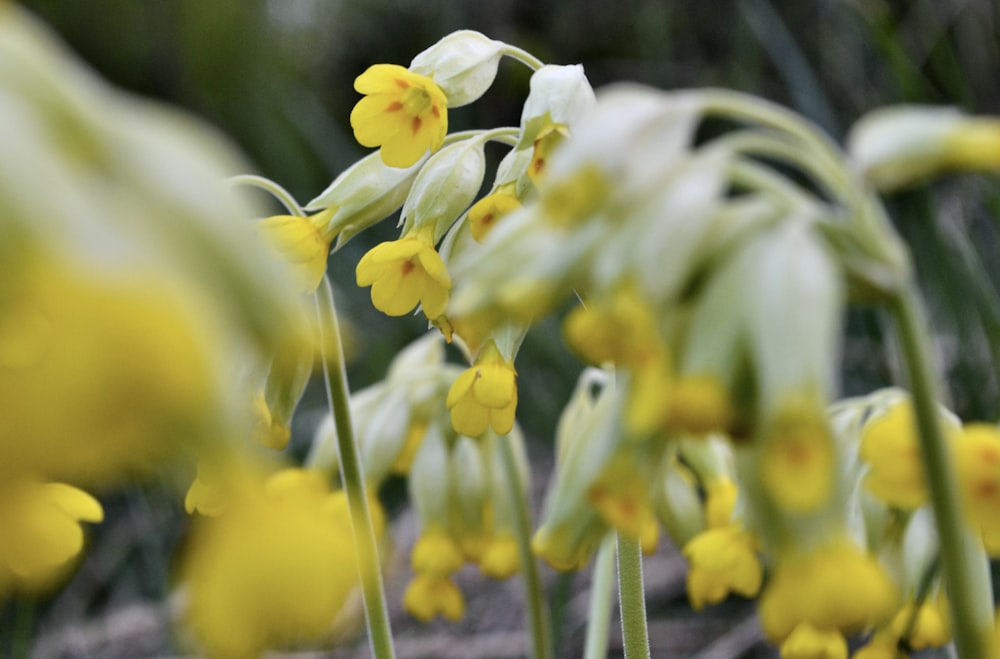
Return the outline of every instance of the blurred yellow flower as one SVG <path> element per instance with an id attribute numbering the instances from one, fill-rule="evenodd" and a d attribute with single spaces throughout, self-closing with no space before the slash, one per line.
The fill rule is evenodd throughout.
<path id="1" fill-rule="evenodd" d="M 0 397 L 4 406 L 4 421 L 0 430 L 0 479 L 27 473 L 78 483 L 101 482 L 163 467 L 165 462 L 199 441 L 214 443 L 224 419 L 224 391 L 213 350 L 220 338 L 200 316 L 205 312 L 190 291 L 180 290 L 142 270 L 131 270 L 127 277 L 102 274 L 36 254 L 21 264 L 8 264 L 0 291 Z"/>
<path id="2" fill-rule="evenodd" d="M 421 622 L 428 622 L 438 615 L 441 615 L 455 623 L 464 617 L 465 609 L 464 597 L 458 587 L 450 578 L 431 574 L 418 574 L 408 585 L 404 594 L 404 609 Z"/>
<path id="3" fill-rule="evenodd" d="M 350 121 L 355 137 L 360 144 L 367 147 L 381 146 L 381 158 L 386 165 L 399 168 L 409 167 L 418 161 L 429 149 L 432 153 L 441 147 L 448 128 L 447 99 L 442 89 L 429 77 L 417 74 L 397 65 L 378 64 L 370 67 L 354 81 L 355 90 L 367 96 L 357 103 L 351 113 Z"/>
<path id="4" fill-rule="evenodd" d="M 833 439 L 820 406 L 803 401 L 790 401 L 776 413 L 765 436 L 760 459 L 760 477 L 763 488 L 776 505 L 786 511 L 794 513 L 806 513 L 814 511 L 827 502 L 832 490 L 836 466 Z"/>
<path id="5" fill-rule="evenodd" d="M 911 510 L 921 506 L 928 499 L 912 404 L 909 399 L 900 399 L 892 404 L 885 412 L 866 423 L 862 433 L 860 448 L 860 458 L 870 467 L 863 483 L 870 493 L 890 506 Z"/>
<path id="6" fill-rule="evenodd" d="M 434 249 L 433 238 L 427 231 L 417 231 L 398 240 L 380 243 L 365 254 L 359 262 L 356 269 L 357 284 L 362 287 L 371 286 L 371 298 L 375 307 L 390 316 L 402 316 L 413 310 L 420 303 L 427 319 L 434 319 L 444 314 L 451 285 L 451 279 L 442 258 Z"/>
<path id="7" fill-rule="evenodd" d="M 792 632 L 780 647 L 781 659 L 848 659 L 848 648 L 846 640 L 840 632 L 815 627 L 808 623 L 800 623 Z"/>
<path id="8" fill-rule="evenodd" d="M 303 293 L 314 293 L 326 271 L 327 261 L 333 236 L 326 232 L 326 228 L 337 207 L 332 206 L 310 217 L 283 215 L 269 217 L 258 222 L 257 226 L 265 242 L 275 250 L 287 266 L 297 288 Z"/>
<path id="9" fill-rule="evenodd" d="M 756 553 L 752 537 L 735 524 L 709 529 L 697 535 L 683 547 L 683 553 L 690 565 L 687 580 L 688 596 L 692 606 L 696 610 L 721 602 L 732 592 L 748 597 L 754 597 L 759 592 L 763 578 L 763 569 Z"/>
<path id="10" fill-rule="evenodd" d="M 906 645 L 913 650 L 922 650 L 926 648 L 943 646 L 951 640 L 951 626 L 946 597 L 942 594 L 935 598 L 929 597 L 923 602 L 917 611 L 914 624 Z M 907 602 L 897 613 L 893 618 L 889 626 L 890 633 L 897 639 L 901 638 L 906 631 L 910 620 L 914 613 L 914 602 Z"/>
<path id="11" fill-rule="evenodd" d="M 979 423 L 966 425 L 958 440 L 953 443 L 959 484 L 967 517 L 969 521 L 981 536 L 988 552 L 994 557 L 1000 556 L 1000 429 L 992 425 Z"/>
<path id="12" fill-rule="evenodd" d="M 490 539 L 477 561 L 483 573 L 494 579 L 506 579 L 517 573 L 520 568 L 520 555 L 517 540 L 511 533 L 500 533 Z"/>
<path id="13" fill-rule="evenodd" d="M 334 619 L 358 583 L 357 563 L 346 517 L 347 507 L 336 504 L 337 493 L 331 493 L 319 477 L 300 470 L 286 470 L 277 474 L 264 484 L 243 479 L 232 492 L 225 512 L 216 518 L 196 518 L 180 573 L 189 595 L 183 618 L 209 655 L 223 657 L 256 657 L 269 648 L 323 640 L 331 630 Z"/>
<path id="14" fill-rule="evenodd" d="M 897 598 L 895 586 L 874 558 L 849 542 L 837 541 L 811 552 L 780 557 L 773 573 L 759 600 L 758 610 L 763 631 L 774 643 L 781 643 L 803 622 L 820 629 L 852 633 L 887 621 L 895 609 Z"/>
<path id="15" fill-rule="evenodd" d="M 44 483 L 33 480 L 16 480 L 4 483 L 0 490 L 0 597 L 9 589 L 43 589 L 61 577 L 73 559 L 77 557 L 83 548 L 84 534 L 79 522 L 99 522 L 103 520 L 103 510 L 98 501 L 84 491 L 62 483 Z"/>
<path id="16" fill-rule="evenodd" d="M 475 438 L 480 436 L 490 427 L 499 435 L 506 435 L 513 428 L 517 404 L 516 372 L 512 364 L 501 356 L 495 342 L 490 341 L 483 348 L 473 365 L 456 378 L 449 391 L 445 405 L 449 409 L 453 428 L 460 434 Z"/>
<path id="17" fill-rule="evenodd" d="M 464 562 L 462 551 L 446 532 L 440 529 L 431 529 L 423 533 L 416 543 L 411 554 L 411 563 L 414 571 L 423 574 L 431 574 L 441 576 L 448 576 L 458 570 Z"/>
<path id="18" fill-rule="evenodd" d="M 474 239 L 478 242 L 482 242 L 488 233 L 502 217 L 521 207 L 520 201 L 510 192 L 498 191 L 480 199 L 468 210 L 468 218 L 470 231 Z"/>

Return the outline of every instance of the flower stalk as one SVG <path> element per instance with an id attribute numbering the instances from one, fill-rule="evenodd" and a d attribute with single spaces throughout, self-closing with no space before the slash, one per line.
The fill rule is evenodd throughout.
<path id="1" fill-rule="evenodd" d="M 602 542 L 597 554 L 590 589 L 590 601 L 585 644 L 584 659 L 604 659 L 607 655 L 608 634 L 610 626 L 611 599 L 615 560 L 615 535 L 609 534 Z"/>
<path id="2" fill-rule="evenodd" d="M 514 502 L 513 509 L 515 514 L 517 542 L 525 587 L 534 655 L 535 659 L 551 659 L 553 655 L 552 639 L 549 616 L 545 603 L 539 571 L 534 554 L 531 548 L 531 537 L 532 527 L 530 509 L 524 484 L 517 469 L 515 456 L 510 442 L 501 437 L 504 470 Z"/>
<path id="3" fill-rule="evenodd" d="M 617 559 L 619 590 L 619 598 L 622 628 L 624 655 L 627 659 L 649 659 L 650 655 L 643 583 L 641 549 L 638 538 L 629 538 L 618 532 L 617 537 Z"/>
<path id="4" fill-rule="evenodd" d="M 393 659 L 395 655 L 375 535 L 360 458 L 355 441 L 349 406 L 349 393 L 341 337 L 336 315 L 331 285 L 325 276 L 315 296 L 316 307 L 319 320 L 321 361 L 328 401 L 336 429 L 341 477 L 348 501 L 360 576 L 371 650 L 375 659 Z"/>
<path id="5" fill-rule="evenodd" d="M 987 658 L 987 632 L 991 624 L 992 608 L 989 594 L 975 584 L 989 584 L 987 574 L 985 583 L 974 568 L 981 560 L 975 558 L 970 535 L 963 527 L 961 510 L 952 458 L 947 449 L 937 409 L 939 398 L 936 381 L 927 356 L 929 343 L 925 329 L 926 325 L 918 294 L 912 287 L 901 291 L 889 300 L 889 308 L 894 318 L 913 400 L 923 460 L 931 503 L 940 540 L 940 559 L 943 576 L 950 597 L 955 643 L 959 657 Z"/>

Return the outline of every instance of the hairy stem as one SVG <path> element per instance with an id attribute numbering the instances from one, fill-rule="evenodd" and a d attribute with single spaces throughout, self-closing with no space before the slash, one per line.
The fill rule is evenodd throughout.
<path id="1" fill-rule="evenodd" d="M 641 547 L 638 539 L 630 539 L 619 533 L 617 536 L 619 595 L 624 651 L 625 659 L 649 659 L 650 655 L 647 626 L 642 569 Z"/>
<path id="2" fill-rule="evenodd" d="M 529 613 L 529 618 L 535 659 L 551 659 L 553 652 L 548 612 L 545 603 L 538 566 L 530 545 L 530 538 L 532 526 L 530 508 L 525 485 L 518 472 L 514 450 L 508 438 L 500 437 L 496 439 L 501 443 L 504 467 L 511 495 L 515 499 L 513 507 L 515 513 L 517 530 L 517 539 Z"/>
<path id="3" fill-rule="evenodd" d="M 381 572 L 377 545 L 360 458 L 355 442 L 349 407 L 349 392 L 344 361 L 341 337 L 329 281 L 325 277 L 315 297 L 319 319 L 321 359 L 329 406 L 336 426 L 340 471 L 348 501 L 360 576 L 371 650 L 375 659 L 393 659 L 395 655 Z"/>

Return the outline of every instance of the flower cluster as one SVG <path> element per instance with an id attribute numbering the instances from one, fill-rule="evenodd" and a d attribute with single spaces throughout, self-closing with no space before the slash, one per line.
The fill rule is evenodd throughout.
<path id="1" fill-rule="evenodd" d="M 984 645 L 989 621 L 987 558 L 1000 558 L 1000 428 L 962 422 L 937 402 L 919 353 L 909 258 L 876 195 L 949 170 L 997 170 L 1000 122 L 947 111 L 903 107 L 872 113 L 851 130 L 846 153 L 797 116 L 751 96 L 718 90 L 668 92 L 621 84 L 594 93 L 580 65 L 546 65 L 520 49 L 469 30 L 450 34 L 403 65 L 375 64 L 358 76 L 350 122 L 359 144 L 373 149 L 303 208 L 275 184 L 251 175 L 231 180 L 274 192 L 288 214 L 270 215 L 241 206 L 219 185 L 223 172 L 244 167 L 200 128 L 127 100 L 87 79 L 21 11 L 1 5 L 0 98 L 14 109 L 0 124 L 0 140 L 14 157 L 0 161 L 0 394 L 6 411 L 0 434 L 0 595 L 48 588 L 66 574 L 86 544 L 82 524 L 102 521 L 101 503 L 83 490 L 164 472 L 184 483 L 191 530 L 178 564 L 183 638 L 212 656 L 260 656 L 271 649 L 327 641 L 343 626 L 360 589 L 369 619 L 385 615 L 379 558 L 387 541 L 379 490 L 391 476 L 404 476 L 419 525 L 403 607 L 418 620 L 463 618 L 466 601 L 454 575 L 469 562 L 496 580 L 520 573 L 537 592 L 536 556 L 560 571 L 580 569 L 616 535 L 623 565 L 668 537 L 688 562 L 687 594 L 695 611 L 737 596 L 756 599 L 762 631 L 786 659 L 847 659 L 849 637 L 865 637 L 855 657 L 895 657 L 899 648 Z M 350 394 L 326 262 L 347 240 L 399 211 L 399 237 L 371 247 L 356 265 L 354 280 L 389 317 L 422 312 L 430 331 L 397 354 L 383 379 Z M 518 353 L 528 331 L 549 315 L 559 315 L 564 340 L 584 368 L 555 428 L 556 459 L 537 529 L 531 532 L 527 452 L 518 422 Z M 851 301 L 885 304 L 900 319 L 913 393 L 894 388 L 836 402 L 843 313 Z M 533 69 L 519 125 L 449 133 L 448 110 L 482 98 L 505 56 Z M 317 425 L 302 466 L 291 466 L 292 423 L 319 359 L 331 412 Z M 385 620 L 369 626 L 377 657 L 393 654 Z M 509 148 L 487 184 L 487 142 Z M 462 352 L 464 366 L 446 362 L 446 342 Z M 536 651 L 548 643 L 536 628 Z"/>

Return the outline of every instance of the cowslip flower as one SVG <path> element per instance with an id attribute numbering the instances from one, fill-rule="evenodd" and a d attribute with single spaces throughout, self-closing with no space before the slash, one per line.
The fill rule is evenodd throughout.
<path id="1" fill-rule="evenodd" d="M 1000 554 L 1000 428 L 987 424 L 978 423 L 965 426 L 959 440 L 954 443 L 956 465 L 966 516 L 974 528 L 981 534 L 985 547 L 992 557 Z"/>
<path id="2" fill-rule="evenodd" d="M 479 437 L 490 427 L 499 435 L 507 435 L 513 427 L 517 404 L 516 372 L 512 363 L 504 358 L 494 342 L 490 341 L 484 346 L 476 360 L 475 364 L 458 376 L 450 388 L 446 402 L 454 429 L 460 434 L 470 437 Z"/>
<path id="3" fill-rule="evenodd" d="M 759 592 L 763 579 L 763 569 L 756 555 L 753 538 L 735 523 L 718 528 L 711 528 L 697 535 L 683 547 L 683 554 L 690 564 L 687 580 L 688 597 L 693 608 L 698 611 L 708 605 L 722 602 L 732 592 L 748 597 L 754 597 Z"/>
<path id="4" fill-rule="evenodd" d="M 565 125 L 557 124 L 549 124 L 540 131 L 534 142 L 532 156 L 528 169 L 529 178 L 536 184 L 543 177 L 546 170 L 546 163 L 554 149 L 568 137 L 569 133 L 568 129 Z"/>
<path id="5" fill-rule="evenodd" d="M 840 632 L 833 630 L 818 628 L 806 622 L 798 625 L 781 646 L 780 650 L 782 659 L 848 659 L 848 648 L 846 640 Z"/>
<path id="6" fill-rule="evenodd" d="M 19 480 L 5 483 L 0 491 L 0 597 L 10 588 L 42 589 L 63 575 L 66 569 L 82 550 L 85 536 L 79 522 L 99 522 L 103 520 L 103 510 L 98 501 L 84 491 L 62 483 L 45 483 L 32 480 Z"/>
<path id="7" fill-rule="evenodd" d="M 908 399 L 900 399 L 892 404 L 884 413 L 868 422 L 863 429 L 860 447 L 860 458 L 870 466 L 863 484 L 870 493 L 888 505 L 907 510 L 912 510 L 922 505 L 927 499 L 927 491 L 919 449 L 915 419 L 912 404 Z"/>
<path id="8" fill-rule="evenodd" d="M 520 202 L 511 191 L 503 190 L 498 191 L 484 197 L 475 203 L 468 212 L 469 229 L 475 241 L 482 242 L 488 233 L 501 218 L 517 209 L 521 206 Z"/>
<path id="9" fill-rule="evenodd" d="M 357 561 L 350 535 L 347 509 L 315 473 L 287 469 L 272 476 L 265 484 L 246 478 L 230 492 L 226 511 L 216 518 L 197 517 L 182 568 L 182 579 L 188 590 L 188 606 L 182 617 L 211 656 L 259 657 L 267 648 L 322 639 L 331 630 L 333 621 L 358 583 Z"/>
<path id="10" fill-rule="evenodd" d="M 417 230 L 397 240 L 380 243 L 364 255 L 357 265 L 356 274 L 357 284 L 362 287 L 371 286 L 371 298 L 375 307 L 390 316 L 402 316 L 413 310 L 418 303 L 422 305 L 424 313 L 431 320 L 444 314 L 452 281 L 439 254 L 435 251 L 432 238 L 427 231 Z"/>
<path id="11" fill-rule="evenodd" d="M 834 541 L 812 552 L 791 554 L 780 558 L 767 586 L 760 597 L 758 609 L 763 631 L 774 643 L 782 643 L 802 623 L 808 623 L 816 628 L 851 633 L 887 621 L 895 609 L 897 598 L 895 586 L 874 558 L 848 541 Z"/>
<path id="12" fill-rule="evenodd" d="M 488 539 L 477 561 L 483 574 L 495 579 L 506 579 L 517 573 L 520 568 L 520 555 L 516 537 L 508 532 L 502 532 Z"/>
<path id="13" fill-rule="evenodd" d="M 336 213 L 337 207 L 332 206 L 314 215 L 307 217 L 284 215 L 271 216 L 258 222 L 257 226 L 263 240 L 275 250 L 286 265 L 297 289 L 303 293 L 314 293 L 326 271 L 327 260 L 333 236 L 326 231 L 332 216 Z"/>
<path id="14" fill-rule="evenodd" d="M 437 527 L 425 531 L 417 541 L 411 554 L 411 564 L 415 573 L 414 579 L 408 584 L 403 600 L 404 608 L 417 619 L 427 623 L 439 614 L 450 620 L 458 622 L 464 615 L 464 597 L 450 576 L 464 564 L 464 557 L 461 550 L 447 532 Z"/>
<path id="15" fill-rule="evenodd" d="M 913 650 L 921 650 L 932 647 L 940 647 L 951 641 L 951 633 L 950 614 L 946 597 L 941 593 L 935 598 L 927 598 L 916 611 L 914 619 L 914 602 L 909 602 L 901 608 L 893 618 L 888 628 L 889 633 L 896 639 L 900 639 L 907 630 L 910 619 L 913 618 L 914 623 L 907 641 L 907 646 Z"/>
<path id="16" fill-rule="evenodd" d="M 827 502 L 834 486 L 835 452 L 833 438 L 824 416 L 818 406 L 805 401 L 789 400 L 781 407 L 772 421 L 765 437 L 759 464 L 761 484 L 768 495 L 782 510 L 793 513 L 807 513 L 815 511 Z"/>
<path id="17" fill-rule="evenodd" d="M 409 167 L 419 160 L 428 150 L 432 152 L 440 148 L 447 132 L 447 99 L 443 91 L 431 78 L 414 73 L 401 66 L 377 63 L 355 79 L 355 90 L 365 95 L 352 110 L 350 121 L 355 137 L 360 144 L 367 147 L 380 146 L 381 158 L 386 165 L 399 168 Z"/>

